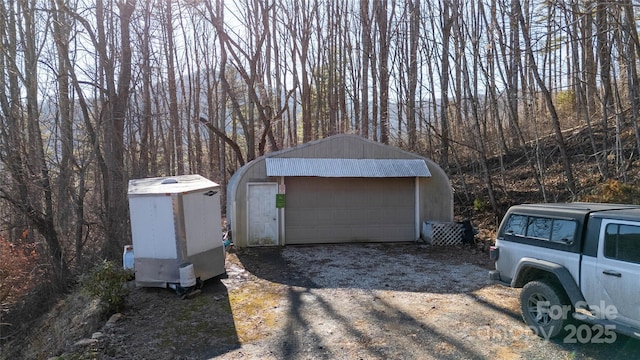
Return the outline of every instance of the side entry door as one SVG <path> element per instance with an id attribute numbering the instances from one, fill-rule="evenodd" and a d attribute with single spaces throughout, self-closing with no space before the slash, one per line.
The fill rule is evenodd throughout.
<path id="1" fill-rule="evenodd" d="M 247 183 L 247 202 L 248 246 L 258 246 L 279 245 L 278 209 L 276 207 L 276 196 L 278 189 L 278 183 Z"/>

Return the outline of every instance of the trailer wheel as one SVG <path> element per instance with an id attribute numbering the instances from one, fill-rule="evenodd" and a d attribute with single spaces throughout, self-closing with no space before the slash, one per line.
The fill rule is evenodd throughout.
<path id="1" fill-rule="evenodd" d="M 570 312 L 566 309 L 570 309 L 570 304 L 563 290 L 557 285 L 547 281 L 541 280 L 528 282 L 523 288 L 520 297 L 520 302 L 522 314 L 524 320 L 538 336 L 548 339 L 556 337 L 561 334 L 568 319 Z"/>

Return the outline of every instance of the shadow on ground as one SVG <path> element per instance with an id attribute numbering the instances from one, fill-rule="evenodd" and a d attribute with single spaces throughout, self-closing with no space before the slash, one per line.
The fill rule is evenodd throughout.
<path id="1" fill-rule="evenodd" d="M 546 341 L 534 336 L 522 320 L 517 307 L 503 302 L 505 296 L 511 296 L 517 303 L 517 289 L 504 288 L 505 292 L 487 281 L 487 272 L 491 267 L 487 254 L 479 253 L 463 248 L 438 248 L 414 244 L 350 244 L 253 248 L 234 251 L 246 271 L 261 279 L 286 286 L 287 310 L 276 347 L 271 349 L 277 358 L 287 359 L 304 358 L 325 359 L 336 358 L 524 358 L 530 359 L 603 358 L 635 358 L 640 351 L 640 341 L 616 334 L 616 341 L 610 344 L 596 338 L 597 329 L 580 327 L 577 336 Z"/>
<path id="2" fill-rule="evenodd" d="M 438 247 L 410 242 L 393 244 L 366 243 L 356 244 L 331 244 L 306 246 L 267 247 L 242 249 L 235 252 L 236 256 L 246 270 L 260 278 L 290 286 L 317 288 L 348 288 L 440 293 L 463 293 L 477 289 L 489 284 L 487 272 L 490 262 L 488 254 L 476 251 L 468 247 Z"/>
<path id="3" fill-rule="evenodd" d="M 131 293 L 128 300 L 128 309 L 123 320 L 114 330 L 127 340 L 127 348 L 135 348 L 147 349 L 144 358 L 165 359 L 175 359 L 179 358 L 196 359 L 211 358 L 239 348 L 241 344 L 238 338 L 227 289 L 218 278 L 205 281 L 200 294 L 190 299 L 182 299 L 173 290 L 156 288 L 138 288 Z M 130 356 L 123 347 L 116 343 L 106 344 L 104 352 L 116 358 L 126 358 Z M 121 337 L 113 337 L 111 341 L 117 341 Z"/>

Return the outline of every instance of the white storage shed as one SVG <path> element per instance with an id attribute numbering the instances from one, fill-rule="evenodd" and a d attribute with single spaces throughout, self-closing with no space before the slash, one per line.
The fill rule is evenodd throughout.
<path id="1" fill-rule="evenodd" d="M 136 285 L 151 287 L 166 287 L 170 284 L 180 283 L 180 266 L 187 263 L 192 263 L 196 277 L 203 281 L 225 273 L 225 252 L 222 240 L 220 194 L 219 185 L 199 175 L 180 175 L 182 176 L 161 177 L 130 180 L 128 190 Z"/>

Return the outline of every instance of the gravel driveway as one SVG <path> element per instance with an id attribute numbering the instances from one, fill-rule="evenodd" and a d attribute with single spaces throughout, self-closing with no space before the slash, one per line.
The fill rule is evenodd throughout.
<path id="1" fill-rule="evenodd" d="M 476 358 L 507 359 L 574 359 L 635 358 L 640 350 L 640 342 L 619 335 L 613 344 L 569 344 L 559 340 L 545 341 L 535 336 L 521 320 L 518 304 L 518 290 L 489 283 L 487 272 L 491 265 L 487 254 L 467 249 L 410 244 L 353 244 L 274 248 L 254 248 L 230 253 L 227 258 L 227 277 L 219 282 L 208 280 L 201 295 L 189 300 L 182 300 L 166 289 L 136 289 L 130 296 L 129 309 L 115 326 L 103 329 L 104 336 L 91 346 L 96 358 L 185 359 L 466 359 Z"/>

